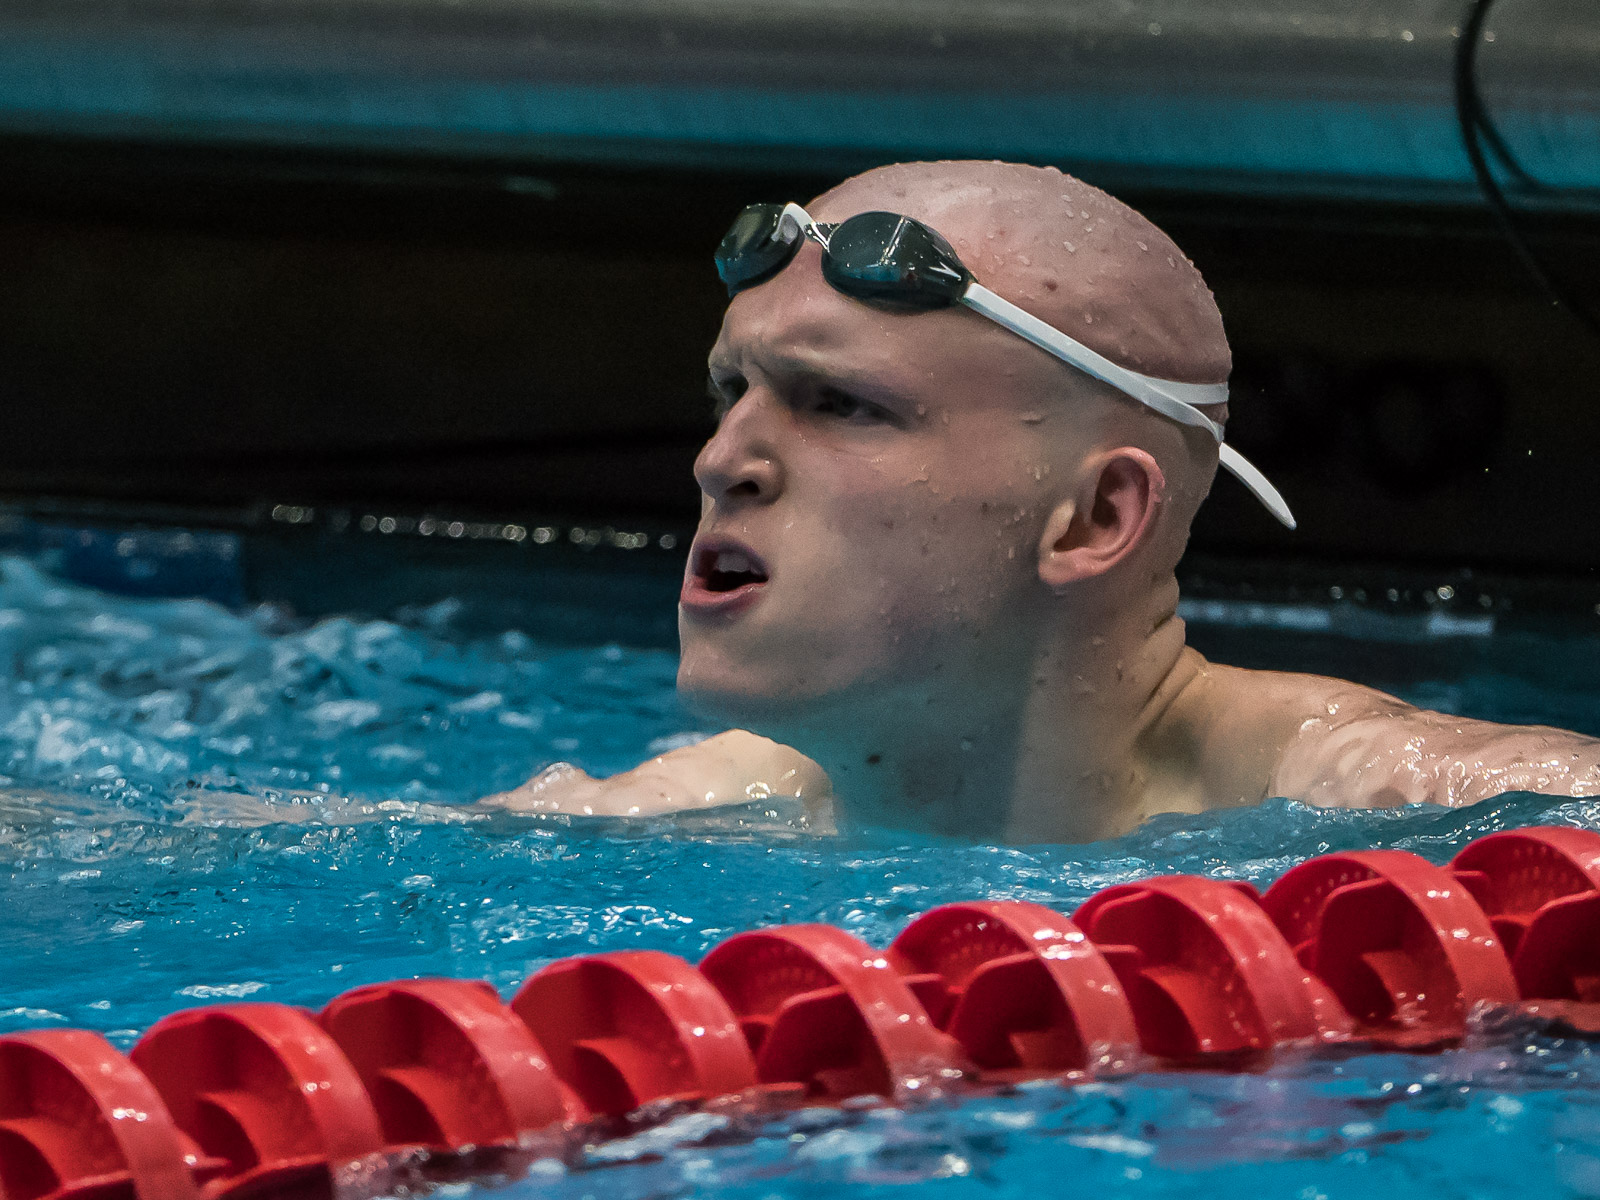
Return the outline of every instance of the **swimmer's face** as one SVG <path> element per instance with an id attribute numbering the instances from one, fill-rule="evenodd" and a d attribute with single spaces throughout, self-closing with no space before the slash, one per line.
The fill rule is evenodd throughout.
<path id="1" fill-rule="evenodd" d="M 1086 410 L 1070 403 L 1065 368 L 1014 335 L 963 308 L 911 314 L 882 311 L 837 293 L 821 279 L 819 248 L 809 243 L 780 275 L 735 297 L 709 359 L 710 378 L 723 416 L 695 465 L 704 503 L 680 605 L 680 688 L 699 708 L 779 737 L 790 720 L 806 721 L 833 702 L 916 703 L 921 694 L 982 677 L 984 665 L 1009 652 L 1050 596 L 1037 574 L 1041 529 L 1054 500 L 1067 490 L 1088 443 Z M 818 220 L 838 220 L 851 211 L 815 211 Z"/>

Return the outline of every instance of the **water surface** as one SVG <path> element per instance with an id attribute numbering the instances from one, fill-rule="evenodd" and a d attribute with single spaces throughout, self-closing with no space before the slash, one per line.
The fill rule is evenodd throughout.
<path id="1" fill-rule="evenodd" d="M 1600 802 L 1512 796 L 1468 810 L 1320 811 L 1275 800 L 1260 808 L 1157 820 L 1128 837 L 1092 846 L 977 846 L 870 830 L 825 839 L 807 832 L 784 806 L 637 822 L 474 815 L 467 803 L 562 758 L 603 774 L 707 732 L 676 704 L 670 651 L 546 636 L 536 617 L 517 630 L 468 628 L 452 602 L 389 619 L 293 620 L 276 609 L 112 595 L 55 578 L 37 556 L 0 559 L 0 1029 L 71 1025 L 101 1030 L 125 1048 L 160 1015 L 197 1004 L 242 997 L 314 1006 L 358 983 L 431 974 L 488 978 L 507 995 L 529 972 L 562 955 L 631 948 L 663 949 L 695 960 L 733 931 L 782 922 L 830 921 L 882 946 L 915 914 L 944 901 L 1025 898 L 1069 911 L 1099 888 L 1156 872 L 1191 872 L 1267 884 L 1297 861 L 1330 850 L 1374 846 L 1408 848 L 1438 862 L 1486 831 L 1541 822 L 1600 827 Z M 1600 1069 L 1590 1045 L 1518 1026 L 1482 1029 L 1465 1048 L 1437 1055 L 1286 1058 L 1255 1074 L 1153 1074 L 1073 1089 L 1047 1083 L 902 1111 L 869 1104 L 754 1123 L 699 1113 L 553 1163 L 494 1195 L 618 1198 L 719 1194 L 749 1197 L 923 1193 L 1021 1197 L 1062 1192 L 1249 1197 L 1600 1195 Z M 1600 710 L 1594 638 L 1402 628 L 1353 641 L 1327 621 L 1284 634 L 1282 613 L 1258 619 L 1236 608 L 1195 632 L 1212 650 L 1348 671 L 1419 702 L 1489 718 L 1549 721 L 1595 730 Z"/>

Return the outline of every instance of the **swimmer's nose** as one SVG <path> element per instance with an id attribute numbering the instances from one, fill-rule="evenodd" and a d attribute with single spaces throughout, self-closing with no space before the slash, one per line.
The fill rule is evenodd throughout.
<path id="1" fill-rule="evenodd" d="M 694 468 L 695 477 L 704 495 L 713 502 L 737 499 L 769 502 L 777 496 L 783 481 L 782 469 L 766 425 L 766 417 L 756 396 L 748 394 L 735 403 L 723 418 L 716 432 L 697 456 Z"/>

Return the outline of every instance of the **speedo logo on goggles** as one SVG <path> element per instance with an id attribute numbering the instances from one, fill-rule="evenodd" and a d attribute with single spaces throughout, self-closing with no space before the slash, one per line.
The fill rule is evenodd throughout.
<path id="1" fill-rule="evenodd" d="M 882 307 L 917 311 L 965 305 L 1063 361 L 1104 382 L 1169 419 L 1208 431 L 1218 442 L 1220 465 L 1234 475 L 1281 523 L 1291 529 L 1297 525 L 1282 495 L 1251 462 L 1223 441 L 1223 428 L 1196 407 L 1227 402 L 1227 384 L 1195 384 L 1159 379 L 1124 368 L 977 283 L 946 239 L 927 225 L 909 217 L 887 212 L 864 212 L 836 224 L 817 224 L 799 204 L 751 204 L 740 213 L 716 250 L 715 262 L 730 297 L 775 275 L 789 263 L 807 237 L 822 247 L 822 275 L 829 285 L 847 296 Z"/>

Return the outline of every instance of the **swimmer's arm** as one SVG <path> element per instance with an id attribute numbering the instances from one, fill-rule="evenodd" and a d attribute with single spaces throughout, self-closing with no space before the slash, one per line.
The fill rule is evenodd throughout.
<path id="1" fill-rule="evenodd" d="M 1318 715 L 1306 721 L 1279 761 L 1270 793 L 1319 805 L 1345 807 L 1385 807 L 1422 802 L 1462 806 L 1514 791 L 1577 797 L 1600 795 L 1600 741 L 1574 732 L 1543 726 L 1511 726 L 1418 709 L 1383 694 L 1349 686 L 1329 701 L 1336 711 L 1329 720 Z"/>
<path id="2" fill-rule="evenodd" d="M 605 816 L 645 816 L 747 803 L 773 796 L 799 797 L 812 818 L 821 818 L 830 811 L 832 788 L 827 776 L 815 762 L 789 747 L 743 730 L 732 730 L 654 758 L 633 769 L 605 779 L 596 779 L 568 764 L 556 764 L 514 790 L 484 798 L 479 805 L 521 812 Z"/>
<path id="3" fill-rule="evenodd" d="M 1509 792 L 1521 791 L 1554 796 L 1583 797 L 1600 795 L 1600 741 L 1573 732 L 1546 726 L 1509 726 L 1427 713 L 1433 731 L 1425 736 L 1433 739 L 1424 776 L 1432 781 L 1430 794 L 1422 798 L 1451 806 L 1470 804 Z"/>

